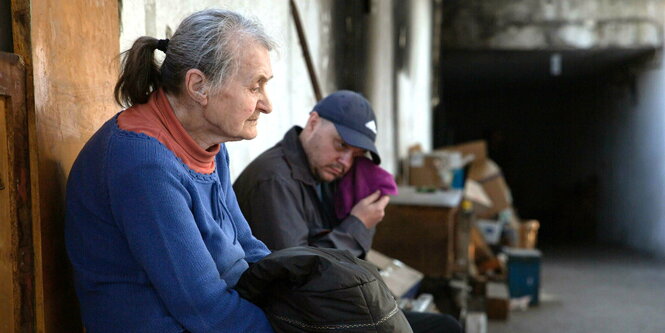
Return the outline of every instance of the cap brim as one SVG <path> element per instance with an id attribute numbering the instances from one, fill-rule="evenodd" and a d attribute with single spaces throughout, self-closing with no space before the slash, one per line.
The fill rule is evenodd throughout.
<path id="1" fill-rule="evenodd" d="M 381 161 L 379 156 L 378 151 L 374 143 L 370 138 L 365 135 L 346 126 L 333 123 L 344 142 L 352 146 L 364 149 L 370 152 L 373 162 L 378 165 Z"/>

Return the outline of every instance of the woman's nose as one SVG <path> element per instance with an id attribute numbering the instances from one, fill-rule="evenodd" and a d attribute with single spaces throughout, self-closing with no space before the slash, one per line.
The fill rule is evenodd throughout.
<path id="1" fill-rule="evenodd" d="M 257 109 L 261 112 L 267 114 L 271 113 L 272 111 L 272 105 L 270 100 L 266 92 L 264 90 L 263 96 L 257 103 Z"/>

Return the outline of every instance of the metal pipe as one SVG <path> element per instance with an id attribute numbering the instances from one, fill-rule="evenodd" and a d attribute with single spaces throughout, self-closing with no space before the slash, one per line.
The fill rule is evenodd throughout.
<path id="1" fill-rule="evenodd" d="M 309 75 L 313 90 L 317 101 L 321 100 L 323 98 L 312 60 L 304 31 L 299 14 L 299 13 L 294 0 L 290 0 L 290 6 L 296 29 L 301 46 L 306 65 Z"/>

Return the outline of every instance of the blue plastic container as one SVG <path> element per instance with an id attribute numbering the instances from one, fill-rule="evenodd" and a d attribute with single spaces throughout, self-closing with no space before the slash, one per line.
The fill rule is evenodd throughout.
<path id="1" fill-rule="evenodd" d="M 507 267 L 508 271 L 508 285 L 511 298 L 517 298 L 529 295 L 531 298 L 530 305 L 537 305 L 539 301 L 541 262 L 541 252 L 537 250 L 533 249 L 504 248 L 504 251 L 508 257 Z"/>
<path id="2" fill-rule="evenodd" d="M 463 189 L 465 184 L 465 172 L 463 168 L 452 169 L 452 174 L 453 174 L 452 178 L 451 187 L 453 189 Z"/>

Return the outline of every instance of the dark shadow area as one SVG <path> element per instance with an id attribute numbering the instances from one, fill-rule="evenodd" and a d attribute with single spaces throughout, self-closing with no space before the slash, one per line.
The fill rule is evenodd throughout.
<path id="1" fill-rule="evenodd" d="M 12 23 L 11 16 L 11 0 L 0 0 L 0 51 L 4 52 L 13 53 Z"/>
<path id="2" fill-rule="evenodd" d="M 338 89 L 346 89 L 361 92 L 365 92 L 365 79 L 367 75 L 366 55 L 369 42 L 368 29 L 368 16 L 370 9 L 370 2 L 365 0 L 361 1 L 354 1 L 345 0 L 334 2 L 332 7 L 333 13 L 332 28 L 332 35 L 335 39 L 331 41 L 333 56 L 331 60 L 330 66 L 337 69 L 335 73 L 335 80 Z"/>
<path id="3" fill-rule="evenodd" d="M 609 120 L 616 118 L 616 114 L 629 111 L 638 101 L 634 68 L 654 55 L 653 50 L 592 51 L 560 52 L 561 71 L 553 76 L 551 65 L 552 52 L 457 51 L 443 50 L 441 62 L 442 88 L 440 92 L 441 104 L 435 107 L 434 120 L 434 148 L 483 138 L 488 144 L 489 156 L 500 166 L 513 195 L 514 206 L 519 216 L 525 219 L 538 219 L 541 223 L 539 241 L 546 243 L 595 242 L 603 222 L 599 220 L 602 195 L 607 196 L 607 174 L 611 161 L 612 147 L 608 147 L 608 126 L 617 126 Z"/>

